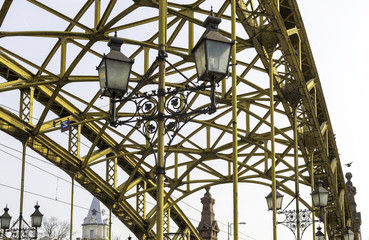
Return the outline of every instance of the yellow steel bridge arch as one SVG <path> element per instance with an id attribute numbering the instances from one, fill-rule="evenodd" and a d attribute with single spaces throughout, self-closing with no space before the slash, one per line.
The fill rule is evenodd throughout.
<path id="1" fill-rule="evenodd" d="M 201 239 L 195 227 L 176 203 L 205 187 L 234 181 L 232 164 L 236 158 L 238 181 L 267 185 L 272 185 L 274 164 L 276 171 L 275 177 L 278 190 L 295 197 L 296 183 L 314 188 L 314 181 L 320 178 L 330 192 L 329 205 L 327 209 L 327 235 L 342 233 L 351 218 L 341 165 L 317 70 L 312 56 L 304 26 L 295 0 L 247 0 L 217 1 L 195 0 L 186 2 L 170 0 L 166 2 L 167 14 L 165 29 L 167 60 L 192 81 L 196 81 L 195 67 L 191 51 L 203 32 L 202 22 L 209 15 L 211 6 L 216 16 L 221 18 L 220 32 L 225 36 L 236 41 L 230 76 L 224 79 L 216 89 L 217 110 L 214 114 L 201 116 L 190 121 L 178 133 L 170 148 L 166 160 L 166 173 L 164 211 L 170 210 L 170 218 L 178 227 L 178 231 L 184 232 L 194 239 Z M 155 207 L 146 212 L 145 195 L 152 195 L 155 199 L 156 185 L 153 152 L 157 152 L 157 140 L 153 139 L 154 149 L 150 148 L 147 142 L 136 129 L 124 126 L 115 128 L 109 126 L 109 105 L 107 99 L 101 99 L 95 66 L 99 63 L 103 53 L 108 51 L 106 44 L 110 36 L 115 33 L 125 41 L 121 51 L 136 61 L 131 76 L 130 89 L 139 92 L 156 89 L 160 73 L 156 70 L 146 77 L 142 78 L 158 55 L 160 31 L 158 25 L 162 17 L 159 8 L 163 1 L 153 0 L 114 1 L 94 0 L 81 1 L 64 8 L 34 0 L 25 1 L 41 17 L 48 16 L 47 22 L 35 21 L 25 25 L 15 22 L 11 17 L 20 2 L 5 0 L 0 11 L 0 94 L 9 94 L 18 100 L 19 114 L 15 114 L 4 107 L 0 107 L 0 129 L 18 139 L 71 176 L 109 208 L 139 238 L 155 237 Z M 188 82 L 170 65 L 165 65 L 166 86 L 183 88 Z M 298 100 L 296 111 L 296 133 L 299 141 L 294 142 L 294 110 L 283 88 L 291 83 Z M 196 92 L 189 106 L 194 109 L 201 109 L 207 106 L 208 91 Z M 60 120 L 71 120 L 71 128 L 68 139 L 56 137 L 53 133 L 59 130 Z M 127 175 L 127 181 L 117 187 L 116 181 L 118 170 Z M 117 116 L 123 117 L 132 114 L 132 109 L 122 107 Z M 311 199 L 300 199 L 300 204 L 312 211 Z M 101 172 L 94 170 L 95 165 L 106 165 L 106 171 Z M 87 149 L 80 146 L 81 139 L 91 142 Z M 136 206 L 131 205 L 127 200 L 136 199 Z M 10 104 L 1 97 L 2 106 Z M 298 153 L 293 152 L 297 143 Z M 270 78 L 273 84 L 273 92 L 270 86 Z M 139 82 L 143 88 L 135 88 Z M 271 113 L 275 120 L 270 122 Z"/>

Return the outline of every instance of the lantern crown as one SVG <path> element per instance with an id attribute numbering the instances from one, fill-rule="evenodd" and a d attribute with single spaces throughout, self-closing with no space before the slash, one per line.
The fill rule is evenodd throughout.
<path id="1" fill-rule="evenodd" d="M 203 25 L 206 29 L 206 32 L 213 31 L 218 31 L 218 25 L 220 24 L 221 20 L 220 18 L 213 16 L 213 14 L 211 11 L 211 15 L 208 16 L 205 20 L 203 24 Z"/>

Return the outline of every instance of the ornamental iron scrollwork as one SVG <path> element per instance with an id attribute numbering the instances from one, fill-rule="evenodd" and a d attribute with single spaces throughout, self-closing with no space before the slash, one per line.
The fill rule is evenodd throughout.
<path id="1" fill-rule="evenodd" d="M 297 214 L 296 210 L 286 210 L 278 212 L 278 214 L 283 214 L 285 215 L 285 219 L 283 221 L 277 222 L 277 224 L 281 224 L 289 228 L 293 233 L 296 239 L 297 239 L 297 228 L 298 224 L 299 224 L 301 231 L 301 239 L 305 231 L 314 221 L 311 216 L 312 214 L 311 210 L 305 209 L 301 209 L 303 210 L 299 210 L 299 221 L 297 218 Z"/>
<path id="2" fill-rule="evenodd" d="M 168 139 L 165 160 L 168 154 L 168 151 L 175 137 L 184 125 L 196 117 L 202 114 L 211 114 L 216 111 L 215 90 L 215 83 L 209 83 L 203 82 L 200 84 L 195 84 L 181 73 L 178 69 L 166 60 L 164 56 L 159 56 L 146 73 L 135 88 L 131 93 L 127 93 L 127 97 L 120 99 L 115 99 L 111 100 L 110 119 L 110 126 L 117 127 L 123 125 L 129 126 L 137 130 L 147 141 L 153 150 L 157 135 L 159 120 L 163 120 L 165 133 Z M 183 87 L 169 87 L 165 89 L 154 90 L 149 92 L 139 92 L 138 90 L 144 85 L 146 80 L 158 66 L 157 60 L 164 60 L 182 76 L 186 79 L 187 85 Z M 209 91 L 210 103 L 192 108 L 190 103 L 195 94 L 202 91 Z M 159 114 L 159 97 L 165 96 L 164 109 L 164 113 Z M 128 114 L 123 115 L 116 112 L 123 108 L 128 108 Z M 157 163 L 157 157 L 154 153 L 155 162 Z M 115 105 L 119 103 L 118 109 Z"/>

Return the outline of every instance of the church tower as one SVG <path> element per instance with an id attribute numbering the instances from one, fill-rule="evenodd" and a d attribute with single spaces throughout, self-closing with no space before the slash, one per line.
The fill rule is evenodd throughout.
<path id="1" fill-rule="evenodd" d="M 213 208 L 215 201 L 212 197 L 209 191 L 211 187 L 207 187 L 203 198 L 201 198 L 201 202 L 203 205 L 201 220 L 197 229 L 199 233 L 203 240 L 218 240 L 217 235 L 219 231 L 220 231 L 216 220 L 215 221 L 215 216 Z"/>
<path id="2" fill-rule="evenodd" d="M 91 204 L 88 214 L 84 221 L 82 225 L 82 239 L 97 240 L 108 240 L 109 236 L 109 228 L 108 221 L 107 219 L 103 219 L 104 215 L 104 211 L 101 211 L 100 204 L 99 200 L 95 197 L 94 197 Z"/>

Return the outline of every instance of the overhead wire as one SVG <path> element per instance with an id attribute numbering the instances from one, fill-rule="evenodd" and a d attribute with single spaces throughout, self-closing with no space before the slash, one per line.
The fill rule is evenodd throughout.
<path id="1" fill-rule="evenodd" d="M 57 182 L 60 179 L 66 182 L 71 184 L 72 182 L 57 175 L 43 169 L 31 163 L 27 162 L 25 163 L 40 170 L 57 178 Z M 66 204 L 71 205 L 70 203 L 57 199 L 58 190 L 58 186 L 57 186 L 55 199 L 54 199 L 50 197 L 35 193 L 27 191 L 25 191 L 26 193 L 38 196 L 47 199 L 59 202 Z M 27 156 L 47 164 L 54 166 L 53 164 L 47 161 L 40 158 L 38 158 L 32 155 L 26 154 L 26 156 Z M 19 153 L 23 153 L 21 151 L 16 149 L 0 143 L 0 146 L 10 149 Z M 198 209 L 187 203 L 183 201 L 180 202 L 183 203 L 183 204 L 201 213 L 202 212 Z M 0 151 L 13 157 L 19 160 L 21 160 L 22 159 L 18 157 L 5 151 L 0 148 Z M 240 238 L 239 236 L 239 239 L 244 240 L 242 239 L 247 240 L 251 239 L 256 240 L 256 239 L 252 237 L 241 232 L 238 232 L 248 238 L 249 239 Z M 20 189 L 3 184 L 0 183 L 0 185 L 6 187 L 21 191 L 20 190 Z M 7 108 L 17 113 L 18 111 L 2 104 L 0 104 L 0 106 Z M 88 210 L 90 210 L 88 208 L 76 205 L 73 206 L 83 209 Z M 199 220 L 188 217 L 187 218 L 195 222 L 199 222 Z M 228 224 L 227 224 L 220 221 L 217 221 L 223 225 L 228 227 Z M 89 146 L 85 143 L 82 142 L 80 143 L 87 147 Z M 221 230 L 220 231 L 225 233 L 228 234 L 228 228 L 227 231 Z M 147 203 L 152 205 L 155 206 L 155 204 L 148 201 Z M 77 185 L 76 186 L 82 189 L 85 189 L 81 186 Z M 38 120 L 38 119 L 33 117 L 33 119 Z M 64 134 L 68 134 L 65 131 Z"/>
<path id="2" fill-rule="evenodd" d="M 57 185 L 56 192 L 56 197 L 54 198 L 50 197 L 40 194 L 28 191 L 24 191 L 26 193 L 47 199 L 55 201 L 69 205 L 71 205 L 71 203 L 64 201 L 60 200 L 57 198 L 58 190 L 58 185 Z M 57 183 L 58 184 L 59 179 L 60 179 L 70 184 L 72 182 L 58 175 L 57 175 L 46 170 L 31 163 L 26 161 L 26 165 L 27 164 L 31 166 L 48 174 L 57 178 Z M 29 154 L 25 154 L 27 156 L 47 164 L 54 166 L 54 165 L 44 160 Z M 0 152 L 2 152 L 15 158 L 21 161 L 21 158 L 10 153 L 0 148 Z M 193 205 L 187 203 L 183 201 L 180 202 L 196 211 L 201 213 L 201 211 L 193 206 Z M 23 153 L 21 151 L 16 149 L 0 143 L 0 146 L 7 148 L 19 153 Z M 249 239 L 239 238 L 242 240 L 242 239 L 247 240 L 251 239 L 256 240 L 256 239 L 242 232 L 238 232 L 241 234 L 248 238 Z M 9 188 L 20 191 L 18 188 L 3 184 L 0 183 L 0 187 L 1 186 Z M 76 205 L 73 206 L 86 210 L 90 210 L 88 208 Z M 186 217 L 189 219 L 195 222 L 200 222 L 199 220 L 191 218 L 192 217 Z M 227 224 L 220 221 L 217 221 L 223 225 L 228 227 L 228 225 Z M 148 204 L 155 206 L 155 204 L 151 202 L 147 201 Z M 224 233 L 228 234 L 228 229 L 227 231 L 223 230 L 219 230 Z M 75 185 L 81 189 L 85 189 L 81 186 L 77 185 Z M 176 199 L 175 197 L 172 198 Z"/>

